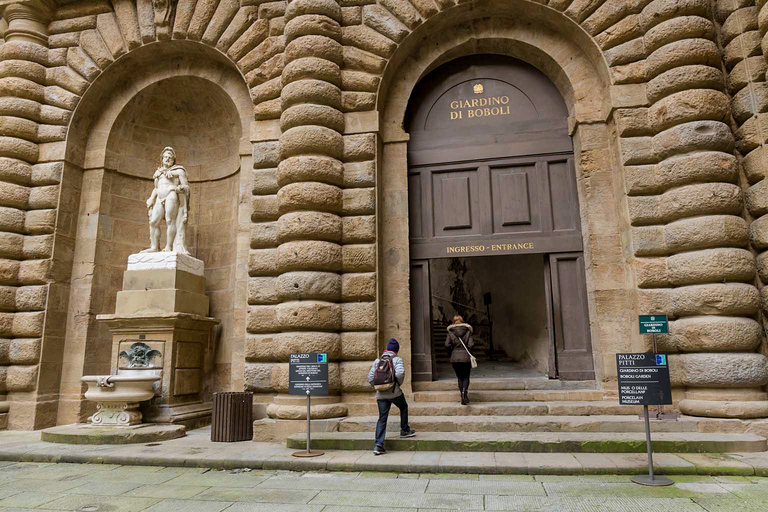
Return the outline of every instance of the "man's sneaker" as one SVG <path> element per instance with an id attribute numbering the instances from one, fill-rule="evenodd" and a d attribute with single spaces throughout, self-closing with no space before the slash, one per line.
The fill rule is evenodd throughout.
<path id="1" fill-rule="evenodd" d="M 382 447 L 375 447 L 373 451 L 373 454 L 376 456 L 386 453 L 386 450 Z"/>
<path id="2" fill-rule="evenodd" d="M 412 429 L 408 429 L 407 431 L 401 431 L 400 436 L 402 438 L 406 438 L 413 437 L 416 435 L 416 431 Z"/>

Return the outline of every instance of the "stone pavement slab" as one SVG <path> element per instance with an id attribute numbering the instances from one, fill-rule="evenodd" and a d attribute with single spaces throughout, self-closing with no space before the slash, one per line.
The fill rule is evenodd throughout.
<path id="1" fill-rule="evenodd" d="M 133 466 L 17 463 L 0 467 L 0 512 L 36 510 L 169 512 L 438 512 L 480 510 L 495 510 L 535 512 L 620 512 L 639 510 L 658 512 L 765 512 L 768 508 L 768 477 L 674 475 L 672 487 L 654 488 L 633 484 L 628 475 L 496 475 L 450 473 L 412 474 L 406 473 L 249 471 L 245 470 L 216 470 L 179 467 Z M 155 482 L 140 483 L 149 476 L 157 477 Z M 59 475 L 61 480 L 50 479 L 51 475 Z"/>

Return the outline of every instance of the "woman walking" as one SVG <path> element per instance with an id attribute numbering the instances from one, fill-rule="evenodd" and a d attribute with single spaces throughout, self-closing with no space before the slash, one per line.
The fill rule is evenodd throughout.
<path id="1" fill-rule="evenodd" d="M 448 332 L 445 343 L 445 346 L 450 349 L 450 361 L 457 377 L 459 390 L 461 395 L 461 404 L 465 405 L 469 404 L 468 389 L 470 381 L 471 363 L 470 350 L 474 344 L 472 335 L 473 331 L 472 327 L 468 324 L 464 323 L 463 318 L 459 315 L 453 316 L 453 323 L 447 328 Z"/>

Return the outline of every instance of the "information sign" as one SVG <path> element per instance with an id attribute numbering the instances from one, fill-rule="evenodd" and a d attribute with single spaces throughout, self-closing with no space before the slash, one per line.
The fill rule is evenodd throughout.
<path id="1" fill-rule="evenodd" d="M 295 395 L 328 395 L 328 361 L 327 354 L 323 353 L 296 353 L 290 354 L 289 365 L 289 393 Z"/>
<path id="2" fill-rule="evenodd" d="M 659 405 L 672 404 L 670 377 L 668 363 L 666 354 L 648 353 L 626 353 L 616 354 L 618 378 L 619 402 L 623 405 Z"/>
<path id="3" fill-rule="evenodd" d="M 667 315 L 639 315 L 639 334 L 668 334 L 668 320 Z"/>

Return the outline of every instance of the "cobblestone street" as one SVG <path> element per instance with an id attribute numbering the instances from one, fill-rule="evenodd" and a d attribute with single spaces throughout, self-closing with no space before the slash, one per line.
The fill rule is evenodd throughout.
<path id="1" fill-rule="evenodd" d="M 0 511 L 55 510 L 88 512 L 129 511 L 241 512 L 248 511 L 286 512 L 291 511 L 334 512 L 378 511 L 483 510 L 568 512 L 606 512 L 634 510 L 689 512 L 755 512 L 768 510 L 768 478 L 732 476 L 673 476 L 675 486 L 658 488 L 643 487 L 630 483 L 630 476 L 568 476 L 478 475 L 296 472 L 247 470 L 219 471 L 202 468 L 184 468 L 82 464 L 49 464 L 0 462 Z"/>

